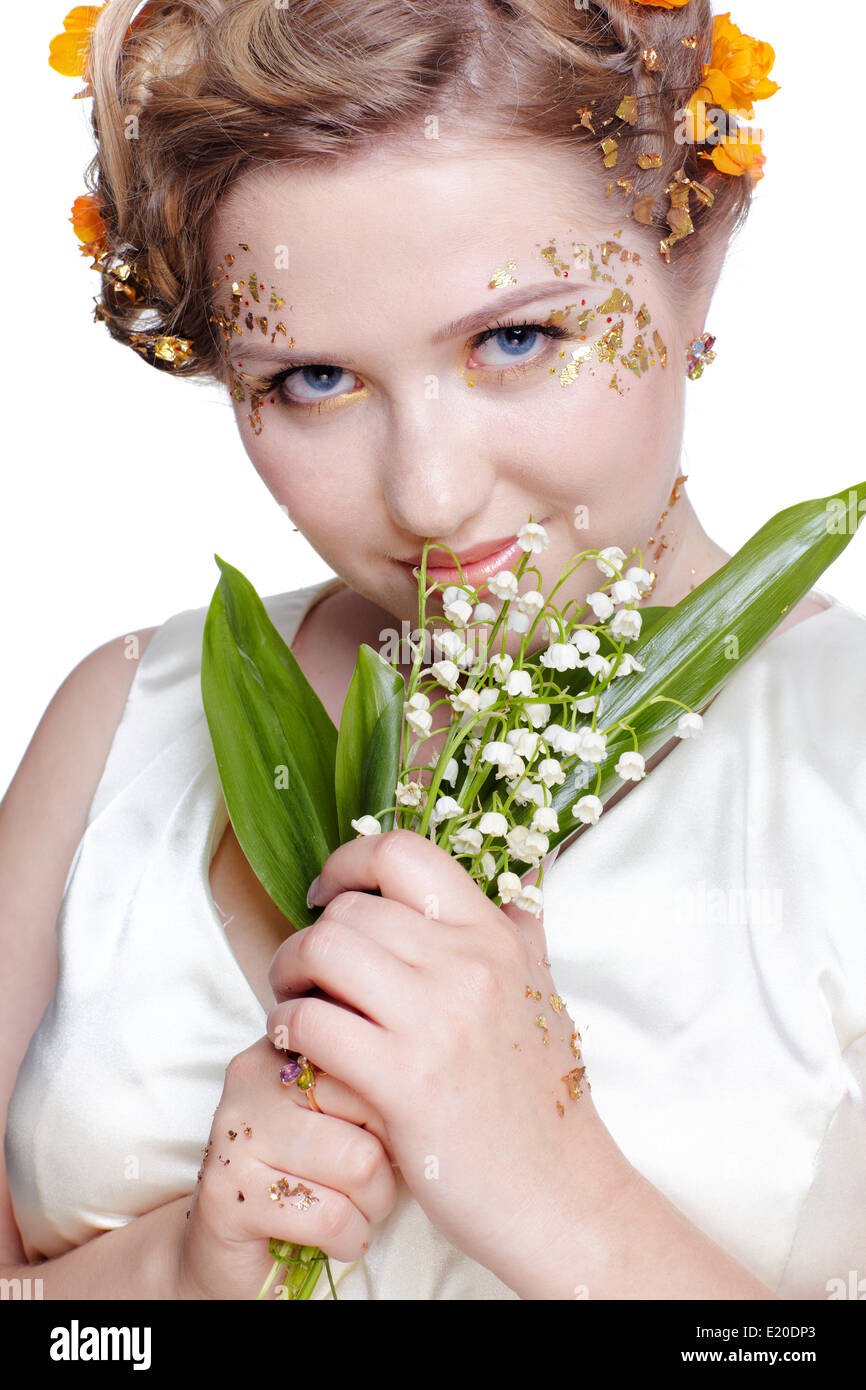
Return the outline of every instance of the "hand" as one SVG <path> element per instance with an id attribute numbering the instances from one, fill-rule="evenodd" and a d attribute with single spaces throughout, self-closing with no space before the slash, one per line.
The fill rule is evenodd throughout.
<path id="1" fill-rule="evenodd" d="M 392 1166 L 379 1137 L 370 1131 L 382 1122 L 347 1087 L 328 1081 L 327 1115 L 311 1111 L 304 1092 L 280 1082 L 281 1054 L 264 1037 L 229 1061 L 223 1093 L 214 1117 L 208 1147 L 180 1243 L 178 1296 L 183 1299 L 254 1299 L 272 1267 L 268 1238 L 318 1247 L 341 1262 L 359 1259 L 368 1245 L 370 1223 L 384 1219 L 395 1203 L 397 1188 Z"/>
<path id="2" fill-rule="evenodd" d="M 581 1275 L 574 1267 L 580 1232 L 623 1193 L 634 1173 L 599 1120 L 584 1080 L 575 1028 L 556 992 L 546 958 L 541 923 L 516 909 L 507 912 L 490 902 L 458 862 L 433 843 L 411 831 L 397 830 L 344 843 L 326 860 L 314 900 L 326 906 L 318 921 L 281 944 L 271 964 L 270 981 L 278 1003 L 268 1016 L 268 1035 L 279 1046 L 301 1053 L 363 1099 L 382 1118 L 383 1141 L 419 1203 L 451 1243 L 488 1267 L 523 1296 L 535 1296 L 538 1288 L 561 1287 L 566 1298 Z M 308 997 L 313 988 L 329 997 Z M 423 914 L 434 904 L 438 917 Z"/>

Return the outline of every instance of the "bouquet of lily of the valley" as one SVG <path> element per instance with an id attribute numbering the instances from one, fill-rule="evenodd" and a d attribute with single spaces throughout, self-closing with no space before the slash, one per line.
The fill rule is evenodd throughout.
<path id="1" fill-rule="evenodd" d="M 544 528 L 531 519 L 518 531 L 521 561 L 485 582 L 484 597 L 469 584 L 428 584 L 426 542 L 418 571 L 418 628 L 407 640 L 412 662 L 407 683 L 396 661 L 362 644 L 337 730 L 248 580 L 217 555 L 221 576 L 204 624 L 202 697 L 226 804 L 236 836 L 255 874 L 296 931 L 310 925 L 319 911 L 307 905 L 308 888 L 333 850 L 350 838 L 402 827 L 428 836 L 463 864 L 488 897 L 538 915 L 543 905 L 544 859 L 599 818 L 614 793 L 647 775 L 647 759 L 670 741 L 699 735 L 705 707 L 850 541 L 866 503 L 866 482 L 843 493 L 798 504 L 775 515 L 725 565 L 673 607 L 645 606 L 654 576 L 616 545 L 576 554 L 547 595 L 532 557 L 548 546 Z M 258 1297 L 263 1297 L 281 1268 L 288 1267 L 280 1297 L 309 1299 L 326 1259 L 319 1250 L 271 1241 L 274 1267 Z M 591 566 L 593 587 L 583 600 L 556 598 L 582 566 Z M 313 1078 L 305 1058 L 292 1063 L 302 1088 Z M 428 603 L 438 590 L 437 613 L 428 616 Z"/>

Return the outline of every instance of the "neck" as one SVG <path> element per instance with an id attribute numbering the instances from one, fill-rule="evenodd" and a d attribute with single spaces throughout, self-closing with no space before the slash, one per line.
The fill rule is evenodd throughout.
<path id="1" fill-rule="evenodd" d="M 657 581 L 647 604 L 671 606 L 678 602 L 725 563 L 731 556 L 708 536 L 696 514 L 687 493 L 683 492 L 672 509 L 671 517 L 654 535 L 654 543 L 645 547 L 645 568 L 656 571 Z M 664 546 L 658 560 L 654 559 L 658 546 L 663 540 Z"/>

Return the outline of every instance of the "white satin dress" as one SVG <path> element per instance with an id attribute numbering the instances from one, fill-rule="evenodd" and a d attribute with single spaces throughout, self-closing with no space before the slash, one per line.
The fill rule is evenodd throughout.
<path id="1" fill-rule="evenodd" d="M 866 617 L 824 593 L 830 607 L 779 635 L 744 662 L 708 710 L 701 739 L 679 743 L 658 767 L 559 857 L 545 876 L 545 926 L 554 982 L 579 1030 L 596 1108 L 627 1158 L 696 1224 L 783 1298 L 824 1298 L 866 1263 Z M 174 614 L 158 628 L 141 659 L 69 874 L 58 922 L 59 982 L 21 1065 L 8 1117 L 6 1152 L 14 1211 L 29 1262 L 53 1257 L 193 1189 L 229 1060 L 264 1034 L 266 1014 L 234 957 L 209 886 L 207 869 L 228 821 L 200 696 L 203 607 Z M 398 1203 L 359 1262 L 331 1262 L 340 1299 L 515 1299 L 515 1292 L 443 1239 L 401 1181 Z M 290 643 L 309 607 L 338 581 L 330 580 L 264 600 L 273 622 Z M 331 1297 L 323 1277 L 315 1297 Z"/>

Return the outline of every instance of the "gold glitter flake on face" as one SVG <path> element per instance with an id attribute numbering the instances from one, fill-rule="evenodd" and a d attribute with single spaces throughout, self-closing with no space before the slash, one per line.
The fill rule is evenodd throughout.
<path id="1" fill-rule="evenodd" d="M 554 242 L 542 248 L 539 253 L 540 259 L 550 266 L 557 277 L 568 278 L 570 268 L 567 262 L 558 255 Z"/>
<path id="2" fill-rule="evenodd" d="M 596 375 L 595 358 L 600 366 L 621 367 L 639 378 L 655 365 L 666 366 L 666 349 L 657 331 L 653 335 L 654 352 L 646 343 L 642 332 L 652 323 L 652 316 L 645 302 L 636 311 L 632 295 L 618 285 L 614 273 L 600 273 L 599 263 L 613 270 L 622 263 L 641 264 L 640 254 L 624 248 L 618 240 L 610 239 L 593 248 L 584 243 L 571 242 L 574 265 L 590 271 L 590 279 L 607 281 L 614 286 L 605 300 L 593 306 L 584 299 L 556 316 L 561 319 L 576 308 L 576 325 L 582 341 L 568 352 L 564 349 L 558 354 L 562 365 L 549 368 L 550 376 L 557 376 L 561 387 L 568 386 L 578 379 L 583 368 L 592 376 Z M 538 253 L 558 273 L 565 273 L 565 262 L 559 257 L 553 240 Z M 621 382 L 619 372 L 614 369 L 608 382 L 608 387 L 623 396 L 630 388 Z M 630 346 L 625 347 L 626 315 L 634 315 L 635 336 Z M 606 320 L 606 327 L 597 326 L 600 331 L 595 343 L 586 341 L 594 331 L 593 325 L 600 319 Z M 625 283 L 632 283 L 635 277 L 629 272 Z"/>
<path id="3" fill-rule="evenodd" d="M 597 312 L 601 314 L 610 315 L 617 313 L 631 313 L 633 309 L 633 302 L 631 296 L 618 287 L 613 290 L 608 298 L 604 303 L 597 306 Z"/>
<path id="4" fill-rule="evenodd" d="M 244 331 L 268 337 L 273 345 L 278 334 L 288 338 L 287 326 L 282 320 L 272 325 L 265 314 L 255 314 L 252 305 L 259 304 L 270 289 L 269 310 L 276 312 L 285 306 L 285 298 L 278 294 L 276 285 L 266 286 L 254 268 L 245 276 L 233 280 L 224 268 L 233 266 L 236 259 L 235 253 L 225 252 L 217 270 L 223 274 L 211 282 L 214 289 L 221 285 L 230 290 L 229 304 L 214 302 L 211 320 L 221 331 L 227 355 L 228 386 L 233 400 L 238 403 L 247 400 L 247 389 L 251 391 L 249 421 L 254 433 L 259 434 L 262 428 L 262 409 L 267 400 L 274 404 L 276 397 L 267 395 L 269 381 L 238 370 L 243 364 L 239 361 L 236 368 L 228 357 L 234 334 L 243 335 Z M 238 249 L 249 253 L 248 243 L 238 243 Z M 292 337 L 287 345 L 292 346 L 295 341 Z"/>
<path id="5" fill-rule="evenodd" d="M 517 270 L 515 258 L 509 258 L 506 262 L 506 269 L 496 269 L 486 287 L 491 289 L 504 287 L 510 285 L 517 285 L 517 281 L 516 276 L 512 273 Z"/>
<path id="6" fill-rule="evenodd" d="M 614 364 L 617 352 L 622 346 L 624 321 L 620 320 L 596 342 L 595 347 L 600 363 L 607 362 Z"/>

